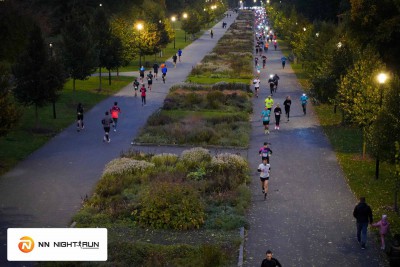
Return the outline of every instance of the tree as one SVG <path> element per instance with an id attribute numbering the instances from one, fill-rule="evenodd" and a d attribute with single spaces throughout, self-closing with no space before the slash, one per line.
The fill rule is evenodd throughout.
<path id="1" fill-rule="evenodd" d="M 380 91 L 376 81 L 377 74 L 385 68 L 379 57 L 371 48 L 367 48 L 362 52 L 361 57 L 348 71 L 346 75 L 341 78 L 338 93 L 340 103 L 340 107 L 344 110 L 346 118 L 360 127 L 363 131 L 363 157 L 365 157 L 366 149 L 366 135 L 369 128 L 376 120 L 378 112 L 380 111 Z"/>
<path id="2" fill-rule="evenodd" d="M 9 71 L 9 69 L 4 62 L 0 62 L 0 108 L 1 106 L 0 113 L 0 136 L 6 135 L 9 130 L 15 125 L 19 118 L 21 114 L 12 100 L 10 94 L 10 83 L 11 77 Z"/>
<path id="3" fill-rule="evenodd" d="M 181 28 L 189 34 L 191 34 L 193 35 L 200 31 L 202 26 L 201 19 L 201 15 L 195 10 L 192 9 L 187 11 L 188 17 L 188 18 L 182 21 Z"/>
<path id="4" fill-rule="evenodd" d="M 64 48 L 63 54 L 64 64 L 69 75 L 73 80 L 73 90 L 75 93 L 75 83 L 76 79 L 81 80 L 87 79 L 98 65 L 98 58 L 95 44 L 94 46 L 91 34 L 84 20 L 78 15 L 72 16 L 71 20 L 66 23 L 66 26 L 62 33 Z"/>
<path id="5" fill-rule="evenodd" d="M 14 95 L 19 102 L 26 106 L 35 105 L 35 112 L 36 124 L 38 121 L 38 107 L 42 107 L 50 101 L 49 95 L 52 94 L 48 91 L 52 89 L 47 87 L 45 82 L 46 78 L 46 73 L 44 68 L 47 64 L 48 59 L 44 41 L 42 37 L 40 28 L 36 25 L 35 25 L 30 35 L 26 51 L 22 53 L 20 57 L 17 59 L 16 63 L 13 67 L 13 72 L 15 79 L 15 84 Z"/>

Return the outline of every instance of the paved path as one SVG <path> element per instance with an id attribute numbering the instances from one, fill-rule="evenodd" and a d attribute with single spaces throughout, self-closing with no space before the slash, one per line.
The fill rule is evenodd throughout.
<path id="1" fill-rule="evenodd" d="M 385 266 L 379 263 L 380 252 L 370 236 L 367 249 L 361 251 L 355 236 L 355 222 L 351 214 L 357 201 L 347 184 L 332 148 L 320 125 L 312 108 L 309 104 L 307 115 L 303 116 L 299 99 L 302 92 L 291 66 L 287 62 L 286 69 L 282 69 L 280 59 L 283 53 L 269 49 L 267 56 L 267 71 L 262 70 L 260 92 L 260 98 L 254 100 L 254 113 L 252 117 L 252 130 L 249 157 L 253 176 L 251 187 L 252 193 L 252 203 L 249 213 L 250 227 L 245 240 L 245 267 L 260 266 L 267 249 L 271 249 L 283 266 Z M 282 115 L 280 131 L 273 130 L 275 125 L 274 115 L 271 116 L 270 135 L 264 135 L 260 114 L 264 106 L 264 100 L 270 92 L 266 77 L 275 72 L 280 76 L 278 92 L 274 96 L 275 103 L 280 103 L 284 114 L 283 101 L 288 94 L 292 97 L 291 119 L 289 123 Z M 258 174 L 256 170 L 261 161 L 257 151 L 265 141 L 272 142 L 271 173 L 270 186 L 267 200 L 264 201 Z"/>
<path id="2" fill-rule="evenodd" d="M 76 132 L 75 124 L 73 124 L 28 157 L 9 172 L 0 178 L 0 266 L 22 266 L 22 263 L 6 263 L 6 230 L 10 227 L 67 227 L 71 222 L 71 218 L 80 207 L 82 197 L 91 194 L 94 185 L 98 180 L 106 163 L 120 155 L 121 151 L 128 150 L 132 139 L 154 111 L 160 108 L 169 89 L 174 84 L 184 81 L 191 70 L 215 45 L 226 30 L 222 28 L 222 21 L 213 26 L 214 38 L 210 38 L 209 31 L 184 49 L 181 62 L 176 69 L 173 68 L 171 59 L 167 60 L 168 70 L 166 85 L 162 83 L 161 79 L 154 81 L 153 88 L 147 95 L 147 106 L 142 107 L 140 97 L 133 98 L 132 85 L 127 86 L 114 96 L 98 104 L 85 114 L 85 130 L 79 133 Z M 104 133 L 100 122 L 105 112 L 110 109 L 114 101 L 117 101 L 122 111 L 118 124 L 118 131 L 110 133 L 111 141 L 110 145 L 102 142 Z M 223 18 L 229 25 L 236 19 L 236 13 L 229 18 Z M 147 148 L 151 151 L 161 152 L 161 149 Z M 168 152 L 172 152 L 170 147 Z"/>

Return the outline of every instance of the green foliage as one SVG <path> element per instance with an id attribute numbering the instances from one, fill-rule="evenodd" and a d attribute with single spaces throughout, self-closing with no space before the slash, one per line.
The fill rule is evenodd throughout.
<path id="1" fill-rule="evenodd" d="M 141 224 L 157 228 L 184 230 L 199 228 L 204 222 L 205 217 L 204 206 L 200 199 L 196 190 L 188 185 L 181 184 L 163 183 L 158 182 L 152 184 L 142 193 L 141 206 L 138 219 Z"/>
<path id="2" fill-rule="evenodd" d="M 200 147 L 196 147 L 188 150 L 184 150 L 181 155 L 180 159 L 185 165 L 188 170 L 191 170 L 202 166 L 202 164 L 206 163 L 211 161 L 211 156 L 209 150 Z"/>
<path id="3" fill-rule="evenodd" d="M 155 166 L 175 166 L 178 160 L 178 156 L 175 154 L 167 153 L 164 153 L 155 155 L 151 158 L 151 162 L 154 163 Z"/>

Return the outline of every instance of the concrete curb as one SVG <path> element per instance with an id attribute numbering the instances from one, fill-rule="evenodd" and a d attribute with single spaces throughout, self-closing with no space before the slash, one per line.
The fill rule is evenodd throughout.
<path id="1" fill-rule="evenodd" d="M 240 229 L 240 233 L 241 243 L 239 249 L 238 261 L 238 265 L 236 266 L 241 267 L 243 266 L 243 259 L 244 243 L 244 227 L 241 227 Z"/>

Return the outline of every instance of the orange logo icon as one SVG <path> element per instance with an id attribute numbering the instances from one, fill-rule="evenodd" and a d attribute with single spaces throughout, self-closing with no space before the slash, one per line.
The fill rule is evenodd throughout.
<path id="1" fill-rule="evenodd" d="M 23 236 L 25 237 L 20 238 L 21 242 L 19 242 L 18 247 L 22 253 L 27 253 L 31 252 L 34 248 L 34 242 L 32 238 L 27 236 Z"/>

